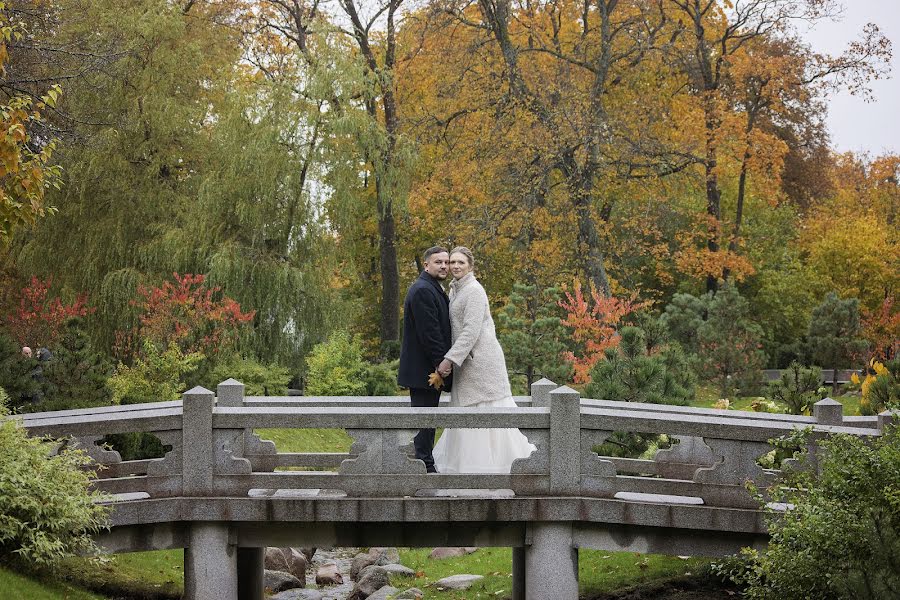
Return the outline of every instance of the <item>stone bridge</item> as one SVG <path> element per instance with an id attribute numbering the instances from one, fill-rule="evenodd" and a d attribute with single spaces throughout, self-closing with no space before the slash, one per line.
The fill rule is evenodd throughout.
<path id="1" fill-rule="evenodd" d="M 540 600 L 578 598 L 578 548 L 689 555 L 719 556 L 767 542 L 764 513 L 745 485 L 749 481 L 763 483 L 776 474 L 760 467 L 757 459 L 773 450 L 768 441 L 802 427 L 812 427 L 812 441 L 835 432 L 878 437 L 893 416 L 843 417 L 841 404 L 829 399 L 817 403 L 811 417 L 581 399 L 577 391 L 542 380 L 533 385 L 531 397 L 517 397 L 517 409 L 410 408 L 406 397 L 244 397 L 244 385 L 231 379 L 219 385 L 216 393 L 197 387 L 185 393 L 181 401 L 28 414 L 18 417 L 32 435 L 48 435 L 82 447 L 102 466 L 94 485 L 111 496 L 110 528 L 96 539 L 109 552 L 185 548 L 185 598 L 200 600 L 262 599 L 265 546 L 504 546 L 513 548 L 513 597 Z M 423 462 L 411 458 L 413 433 L 425 427 L 518 428 L 538 447 L 532 456 L 515 462 L 510 474 L 426 474 Z M 354 441 L 348 453 L 279 453 L 272 442 L 260 439 L 253 431 L 265 428 L 336 428 L 345 430 Z M 615 432 L 665 434 L 677 442 L 646 460 L 599 456 L 595 450 Z M 163 458 L 126 461 L 99 443 L 106 434 L 144 432 L 158 436 L 167 451 Z"/>

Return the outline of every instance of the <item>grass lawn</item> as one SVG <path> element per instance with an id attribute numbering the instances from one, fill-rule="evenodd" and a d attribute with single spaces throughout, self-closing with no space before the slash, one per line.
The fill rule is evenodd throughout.
<path id="1" fill-rule="evenodd" d="M 714 408 L 721 397 L 718 390 L 713 386 L 707 385 L 697 386 L 695 401 L 691 403 L 691 406 L 706 408 Z M 844 404 L 844 409 L 843 414 L 846 416 L 856 416 L 860 415 L 859 408 L 860 397 L 856 395 L 845 395 L 835 395 L 833 399 Z M 734 410 L 752 411 L 751 405 L 758 397 L 741 397 L 731 399 L 730 408 Z"/>
<path id="2" fill-rule="evenodd" d="M 473 554 L 462 557 L 439 560 L 428 559 L 430 549 L 401 549 L 401 563 L 417 571 L 416 578 L 392 578 L 392 585 L 402 590 L 411 587 L 417 587 L 425 592 L 426 597 L 449 600 L 467 600 L 493 598 L 510 598 L 512 586 L 512 557 L 510 548 L 482 548 Z M 591 595 L 619 590 L 626 587 L 678 577 L 701 571 L 710 562 L 705 559 L 685 559 L 656 555 L 642 555 L 629 552 L 608 552 L 593 550 L 581 550 L 579 554 L 579 578 L 581 595 Z M 461 573 L 485 575 L 483 579 L 466 591 L 440 591 L 433 587 L 434 582 L 444 577 Z"/>
<path id="3" fill-rule="evenodd" d="M 76 587 L 68 583 L 34 578 L 0 567 L 0 597 L 11 600 L 103 600 L 103 597 Z"/>

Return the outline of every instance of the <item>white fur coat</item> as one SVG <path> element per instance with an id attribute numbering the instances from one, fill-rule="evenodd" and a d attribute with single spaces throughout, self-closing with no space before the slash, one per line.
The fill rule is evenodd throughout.
<path id="1" fill-rule="evenodd" d="M 503 351 L 497 339 L 486 292 L 471 272 L 460 279 L 450 283 L 450 311 L 452 346 L 445 356 L 454 364 L 451 403 L 457 406 L 466 406 L 487 401 L 494 401 L 512 397 Z"/>

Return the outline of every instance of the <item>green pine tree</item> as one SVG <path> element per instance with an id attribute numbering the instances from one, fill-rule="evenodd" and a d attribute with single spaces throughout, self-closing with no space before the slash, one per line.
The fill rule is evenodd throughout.
<path id="1" fill-rule="evenodd" d="M 565 342 L 569 334 L 561 320 L 562 312 L 557 303 L 562 294 L 558 288 L 549 288 L 539 291 L 537 286 L 516 283 L 507 304 L 497 315 L 498 337 L 505 354 L 508 370 L 513 383 L 524 377 L 525 390 L 516 390 L 527 394 L 535 380 L 544 377 L 562 385 L 571 379 L 572 365 L 561 356 L 567 348 Z"/>
<path id="2" fill-rule="evenodd" d="M 813 362 L 836 373 L 838 369 L 849 368 L 853 362 L 866 348 L 866 343 L 861 337 L 861 330 L 858 299 L 854 298 L 843 300 L 834 292 L 829 292 L 822 303 L 813 310 L 807 337 L 808 353 Z M 837 378 L 835 375 L 832 392 L 837 393 Z"/>
<path id="3" fill-rule="evenodd" d="M 587 386 L 585 392 L 588 397 L 609 400 L 685 405 L 694 397 L 696 382 L 693 368 L 683 350 L 677 345 L 648 345 L 644 330 L 629 325 L 620 330 L 620 342 L 617 347 L 606 349 L 604 360 L 598 362 L 591 371 L 591 382 Z M 629 432 L 617 432 L 597 450 L 603 455 L 635 457 L 640 455 L 659 439 L 658 435 Z"/>
<path id="4" fill-rule="evenodd" d="M 111 405 L 112 401 L 112 393 L 107 384 L 107 380 L 113 373 L 112 365 L 105 356 L 95 351 L 80 319 L 73 318 L 66 323 L 59 341 L 53 349 L 53 356 L 43 369 L 47 384 L 47 391 L 37 410 L 57 410 Z"/>

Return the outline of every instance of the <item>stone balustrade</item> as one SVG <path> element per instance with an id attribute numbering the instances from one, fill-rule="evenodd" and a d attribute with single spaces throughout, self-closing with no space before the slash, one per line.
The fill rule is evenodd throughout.
<path id="1" fill-rule="evenodd" d="M 765 527 L 758 501 L 748 490 L 747 482 L 764 484 L 777 473 L 760 466 L 760 459 L 773 450 L 769 441 L 801 428 L 811 428 L 810 463 L 814 464 L 816 439 L 838 432 L 867 437 L 878 436 L 896 415 L 844 418 L 841 405 L 829 399 L 818 402 L 811 417 L 582 399 L 576 391 L 545 380 L 533 384 L 531 397 L 516 397 L 518 408 L 410 408 L 406 397 L 244 397 L 244 385 L 228 379 L 213 392 L 199 387 L 184 393 L 182 401 L 29 414 L 17 417 L 31 434 L 51 436 L 85 449 L 103 467 L 93 485 L 113 498 L 112 531 L 102 540 L 112 551 L 186 546 L 186 569 L 190 568 L 189 598 L 261 597 L 256 585 L 240 587 L 239 581 L 258 581 L 259 548 L 268 543 L 300 540 L 307 544 L 377 545 L 385 540 L 400 545 L 513 545 L 517 597 L 541 598 L 551 588 L 559 599 L 577 596 L 577 569 L 545 569 L 555 560 L 576 561 L 578 547 L 718 555 L 735 550 L 739 544 L 764 542 Z M 519 428 L 538 449 L 530 457 L 515 461 L 509 474 L 426 474 L 424 464 L 413 457 L 412 438 L 419 428 Z M 347 453 L 281 452 L 254 432 L 267 428 L 346 430 L 353 442 Z M 615 432 L 664 435 L 674 443 L 643 459 L 600 456 L 597 451 Z M 104 435 L 145 431 L 159 438 L 167 452 L 162 458 L 127 461 L 101 444 Z M 223 546 L 234 547 L 254 572 L 241 579 L 233 569 L 209 566 L 223 557 Z"/>

